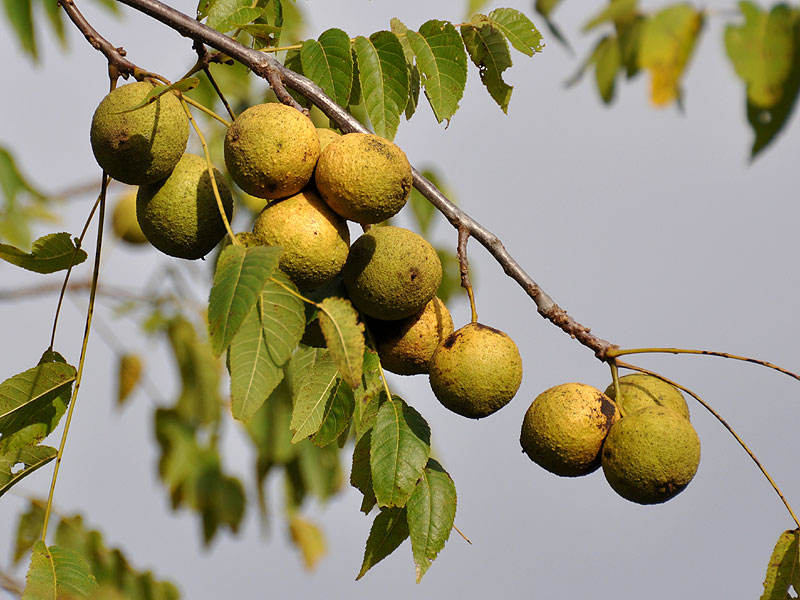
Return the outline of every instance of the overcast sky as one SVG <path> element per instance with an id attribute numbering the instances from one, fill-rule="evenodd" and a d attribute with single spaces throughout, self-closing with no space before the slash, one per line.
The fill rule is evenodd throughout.
<path id="1" fill-rule="evenodd" d="M 261 536 L 252 502 L 241 536 L 220 535 L 208 551 L 199 550 L 199 521 L 189 512 L 172 513 L 156 475 L 156 449 L 151 426 L 152 400 L 140 391 L 123 412 L 113 410 L 115 355 L 97 335 L 92 339 L 84 380 L 56 492 L 56 505 L 65 513 L 80 511 L 110 544 L 122 547 L 133 564 L 175 581 L 186 598 L 285 596 L 416 598 L 594 598 L 757 597 L 774 541 L 793 524 L 769 485 L 730 436 L 694 402 L 689 406 L 703 446 L 700 471 L 685 492 L 663 506 L 641 507 L 615 496 L 600 471 L 582 479 L 561 479 L 542 470 L 520 452 L 518 437 L 523 414 L 538 393 L 561 382 L 578 381 L 605 388 L 611 377 L 589 351 L 540 318 L 530 300 L 474 242 L 469 257 L 477 272 L 477 298 L 480 321 L 509 333 L 518 343 L 524 362 L 523 384 L 513 403 L 490 418 L 475 422 L 447 412 L 433 397 L 425 377 L 393 378 L 391 384 L 431 423 L 433 443 L 458 488 L 457 526 L 473 541 L 473 546 L 454 534 L 420 585 L 416 586 L 409 542 L 355 583 L 372 517 L 359 514 L 360 494 L 348 489 L 325 507 L 311 506 L 308 513 L 324 525 L 331 553 L 312 576 L 304 572 L 277 519 L 269 537 Z M 590 77 L 569 91 L 562 85 L 579 62 L 547 35 L 546 51 L 531 60 L 516 52 L 506 79 L 515 86 L 507 117 L 489 98 L 472 66 L 462 106 L 447 129 L 437 124 L 426 104 L 410 123 L 402 122 L 396 141 L 416 166 L 436 165 L 467 212 L 502 238 L 511 253 L 554 299 L 596 334 L 624 347 L 675 346 L 721 350 L 759 357 L 799 371 L 797 299 L 800 295 L 797 176 L 800 136 L 796 116 L 783 136 L 753 164 L 747 164 L 751 136 L 744 117 L 744 92 L 723 52 L 724 17 L 709 19 L 685 81 L 685 114 L 648 106 L 646 77 L 619 86 L 618 101 L 610 108 L 601 106 Z M 89 118 L 108 87 L 104 59 L 70 28 L 68 52 L 46 42 L 37 67 L 18 53 L 4 20 L 0 28 L 4 93 L 0 95 L 0 144 L 11 146 L 24 170 L 44 189 L 54 192 L 99 176 L 88 143 Z M 729 420 L 760 457 L 790 500 L 800 508 L 800 482 L 795 461 L 800 386 L 786 377 L 746 364 L 701 357 L 649 356 L 638 361 L 696 390 Z M 297 1 L 310 17 L 309 37 L 336 25 L 355 37 L 386 28 L 394 15 L 416 30 L 427 18 L 462 20 L 466 2 Z M 190 42 L 124 7 L 125 20 L 114 21 L 87 0 L 78 3 L 97 28 L 139 65 L 175 78 L 194 61 Z M 47 345 L 55 297 L 4 304 L 0 313 L 4 344 L 0 380 L 31 367 Z M 146 354 L 149 377 L 167 399 L 177 386 L 168 356 L 127 318 L 116 319 L 105 306 L 98 311 L 103 323 L 130 347 Z M 103 258 L 103 281 L 132 285 L 172 259 L 110 243 Z M 579 35 L 580 26 L 603 2 L 566 2 L 555 15 L 582 59 L 594 40 Z M 0 565 L 7 566 L 16 518 L 25 500 L 9 493 L 0 503 Z M 246 478 L 252 458 L 248 445 L 232 422 L 225 430 L 225 465 Z M 76 364 L 84 316 L 68 301 L 57 348 Z M 0 263 L 0 287 L 6 289 L 43 283 L 47 278 Z M 27 493 L 45 494 L 52 471 L 49 465 L 19 486 Z M 91 201 L 78 199 L 62 228 L 77 234 Z M 440 218 L 434 238 L 455 248 L 456 233 Z M 450 306 L 457 327 L 469 321 L 468 304 L 462 300 Z M 191 14 L 196 0 L 173 0 L 173 5 Z M 530 11 L 530 2 L 490 3 Z M 281 489 L 273 484 L 272 497 L 277 504 Z"/>

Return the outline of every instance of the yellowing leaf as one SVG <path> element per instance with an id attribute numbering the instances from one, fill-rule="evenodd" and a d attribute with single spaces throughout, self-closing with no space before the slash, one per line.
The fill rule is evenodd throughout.
<path id="1" fill-rule="evenodd" d="M 323 532 L 317 524 L 292 514 L 289 521 L 290 535 L 293 542 L 300 550 L 303 558 L 303 562 L 306 570 L 312 571 L 316 567 L 318 562 L 327 552 L 327 548 Z"/>
<path id="2" fill-rule="evenodd" d="M 789 530 L 782 533 L 775 546 L 768 566 L 764 583 L 764 591 L 760 600 L 785 600 L 791 597 L 789 593 L 790 588 L 794 587 L 796 592 L 800 587 L 800 552 L 798 542 L 800 535 L 799 530 Z"/>
<path id="3" fill-rule="evenodd" d="M 121 405 L 126 401 L 140 380 L 142 375 L 143 365 L 141 358 L 135 354 L 125 354 L 119 357 L 118 370 L 117 403 Z"/>
<path id="4" fill-rule="evenodd" d="M 697 37 L 703 23 L 703 15 L 687 3 L 668 7 L 647 18 L 642 28 L 638 58 L 639 66 L 651 72 L 651 102 L 656 106 L 665 106 L 680 96 L 680 80 L 694 48 Z"/>

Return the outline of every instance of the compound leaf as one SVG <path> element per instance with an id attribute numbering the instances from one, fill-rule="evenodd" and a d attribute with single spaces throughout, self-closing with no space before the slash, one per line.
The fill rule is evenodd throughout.
<path id="1" fill-rule="evenodd" d="M 364 576 L 368 570 L 394 551 L 409 535 L 405 508 L 384 508 L 377 514 L 370 531 L 366 544 L 365 552 L 360 572 L 355 579 L 358 580 Z"/>
<path id="2" fill-rule="evenodd" d="M 361 92 L 368 116 L 376 134 L 390 140 L 394 138 L 399 125 L 400 115 L 405 109 L 408 103 L 409 87 L 407 68 L 402 45 L 394 33 L 387 31 L 380 31 L 373 34 L 368 38 L 360 36 L 355 39 L 355 50 L 358 63 L 358 74 Z"/>
<path id="3" fill-rule="evenodd" d="M 34 545 L 30 564 L 26 579 L 27 584 L 21 600 L 47 600 L 55 598 L 88 598 L 98 587 L 90 566 L 83 556 L 73 550 L 54 545 L 48 548 L 41 539 Z"/>
<path id="4" fill-rule="evenodd" d="M 407 503 L 407 518 L 418 583 L 448 539 L 454 524 L 456 509 L 456 488 L 450 476 L 437 461 L 430 459 L 419 481 Z"/>
<path id="5" fill-rule="evenodd" d="M 374 491 L 379 506 L 400 507 L 405 506 L 425 468 L 430 455 L 430 430 L 428 424 L 420 414 L 397 396 L 393 396 L 380 406 L 372 433 L 370 463 Z"/>
<path id="6" fill-rule="evenodd" d="M 300 57 L 304 74 L 317 84 L 332 98 L 340 105 L 347 105 L 352 87 L 353 73 L 353 60 L 349 36 L 340 29 L 332 28 L 322 33 L 317 40 L 308 40 L 304 42 L 300 51 Z"/>
<path id="7" fill-rule="evenodd" d="M 364 326 L 360 320 L 357 312 L 350 301 L 339 297 L 325 298 L 320 304 L 319 323 L 329 351 L 340 372 L 341 376 L 351 388 L 357 388 L 361 381 L 364 351 L 365 347 Z"/>
<path id="8" fill-rule="evenodd" d="M 87 253 L 76 245 L 69 233 L 62 232 L 49 234 L 39 238 L 34 242 L 30 253 L 25 252 L 13 246 L 6 244 L 0 244 L 0 259 L 33 272 L 47 274 L 66 269 L 84 262 L 87 257 Z"/>

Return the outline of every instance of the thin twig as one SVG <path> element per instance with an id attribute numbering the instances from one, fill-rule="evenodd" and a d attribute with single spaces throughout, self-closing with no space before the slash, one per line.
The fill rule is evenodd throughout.
<path id="1" fill-rule="evenodd" d="M 268 69 L 273 69 L 279 74 L 283 84 L 307 98 L 338 126 L 343 133 L 354 132 L 367 133 L 367 129 L 309 79 L 286 68 L 270 55 L 248 47 L 230 38 L 157 0 L 117 0 L 157 20 L 181 34 L 216 49 L 266 78 Z M 443 193 L 417 170 L 412 168 L 414 185 L 448 220 L 456 228 L 464 227 L 473 238 L 483 245 L 501 266 L 505 273 L 520 285 L 534 302 L 540 315 L 592 350 L 599 359 L 605 360 L 607 351 L 613 344 L 592 334 L 589 328 L 576 321 L 563 309 L 532 279 L 509 253 L 496 236 L 449 201 Z"/>

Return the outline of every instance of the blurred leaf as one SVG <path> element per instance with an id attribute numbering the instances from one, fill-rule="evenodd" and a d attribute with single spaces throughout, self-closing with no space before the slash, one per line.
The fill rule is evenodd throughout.
<path id="1" fill-rule="evenodd" d="M 293 48 L 286 52 L 284 60 L 284 66 L 293 71 L 302 75 L 305 75 L 302 66 L 301 51 L 297 49 Z M 310 101 L 304 96 L 292 90 L 288 91 L 299 104 L 304 107 L 309 108 L 311 105 Z"/>
<path id="2" fill-rule="evenodd" d="M 54 215 L 45 209 L 43 205 L 46 200 L 46 196 L 32 185 L 21 173 L 10 151 L 0 145 L 0 187 L 5 201 L 0 209 L 0 236 L 18 247 L 28 246 L 31 242 L 30 221 L 48 221 L 53 222 L 58 220 Z"/>
<path id="3" fill-rule="evenodd" d="M 448 303 L 451 299 L 462 291 L 460 273 L 460 264 L 456 254 L 452 250 L 443 248 L 437 248 L 436 250 L 442 265 L 442 280 L 436 295 L 445 303 Z M 476 283 L 475 267 L 470 265 L 470 278 L 474 287 Z"/>
<path id="4" fill-rule="evenodd" d="M 615 36 L 608 35 L 602 38 L 595 50 L 593 54 L 593 61 L 595 64 L 595 77 L 598 91 L 604 103 L 608 104 L 612 102 L 614 98 L 616 76 L 621 64 L 621 55 L 619 43 Z"/>
<path id="5" fill-rule="evenodd" d="M 65 412 L 76 376 L 75 368 L 64 363 L 47 362 L 12 377 L 0 384 L 0 496 L 23 478 L 54 458 L 56 454 L 55 448 L 36 445 L 52 432 Z M 23 468 L 15 468 L 21 462 Z"/>
<path id="6" fill-rule="evenodd" d="M 602 24 L 610 22 L 617 24 L 621 24 L 631 21 L 637 14 L 637 10 L 638 0 L 611 0 L 607 6 L 585 24 L 582 29 L 583 33 L 588 32 Z"/>
<path id="7" fill-rule="evenodd" d="M 428 424 L 420 414 L 397 396 L 393 396 L 380 407 L 372 434 L 370 461 L 373 487 L 379 506 L 405 506 L 430 457 L 430 430 Z"/>
<path id="8" fill-rule="evenodd" d="M 342 378 L 352 388 L 356 388 L 361 380 L 365 344 L 364 333 L 364 325 L 359 319 L 358 313 L 349 300 L 336 297 L 324 298 L 320 305 L 319 324 L 325 338 L 327 346 Z"/>
<path id="9" fill-rule="evenodd" d="M 394 551 L 409 535 L 405 508 L 384 508 L 378 513 L 374 521 L 366 544 L 365 553 L 361 568 L 356 580 L 362 578 L 367 572 L 372 567 Z"/>
<path id="10" fill-rule="evenodd" d="M 141 379 L 143 368 L 143 364 L 140 356 L 133 354 L 124 354 L 119 357 L 118 368 L 117 404 L 122 405 L 126 401 Z"/>
<path id="11" fill-rule="evenodd" d="M 562 1 L 560 0 L 536 0 L 534 6 L 536 11 L 540 14 L 545 17 L 549 17 L 552 12 L 557 5 Z"/>
<path id="12" fill-rule="evenodd" d="M 639 16 L 630 22 L 623 25 L 617 26 L 621 61 L 624 68 L 626 77 L 629 79 L 635 76 L 639 71 L 638 56 L 641 32 L 645 21 L 645 17 Z"/>
<path id="13" fill-rule="evenodd" d="M 308 40 L 304 42 L 300 51 L 300 57 L 304 74 L 317 84 L 332 98 L 340 105 L 346 105 L 351 92 L 353 76 L 353 61 L 349 36 L 343 31 L 339 29 L 328 29 L 320 35 L 318 40 Z"/>
<path id="14" fill-rule="evenodd" d="M 430 20 L 422 25 L 418 33 L 411 30 L 407 30 L 407 39 L 416 57 L 417 65 L 422 75 L 421 82 L 430 105 L 438 122 L 448 121 L 458 109 L 458 104 L 463 95 L 467 74 L 466 53 L 458 33 L 452 24 L 444 21 Z"/>
<path id="15" fill-rule="evenodd" d="M 468 17 L 472 15 L 483 8 L 488 2 L 488 0 L 468 0 L 467 5 L 467 15 Z"/>
<path id="16" fill-rule="evenodd" d="M 791 597 L 790 592 L 792 586 L 795 591 L 800 590 L 800 552 L 798 542 L 800 534 L 797 530 L 789 530 L 782 533 L 775 546 L 769 562 L 764 583 L 764 591 L 760 600 L 785 600 Z"/>
<path id="17" fill-rule="evenodd" d="M 15 565 L 25 556 L 29 553 L 36 541 L 40 539 L 42 530 L 44 524 L 45 508 L 45 504 L 39 501 L 31 500 L 28 507 L 27 511 L 20 515 L 17 527 L 13 559 Z"/>
<path id="18" fill-rule="evenodd" d="M 680 96 L 680 80 L 690 58 L 703 23 L 703 14 L 688 4 L 680 4 L 667 7 L 648 17 L 644 23 L 641 34 L 638 58 L 640 67 L 649 70 L 651 74 L 651 102 L 656 106 L 664 106 Z"/>
<path id="19" fill-rule="evenodd" d="M 320 448 L 312 444 L 310 440 L 303 440 L 298 445 L 298 465 L 304 488 L 317 497 L 320 501 L 324 502 L 340 489 L 342 485 L 342 476 L 339 461 L 339 449 L 334 445 L 330 445 Z"/>
<path id="20" fill-rule="evenodd" d="M 488 16 L 493 25 L 501 31 L 516 50 L 528 56 L 532 56 L 536 53 L 542 51 L 542 36 L 530 19 L 521 12 L 511 8 L 500 8 L 492 11 Z"/>
<path id="21" fill-rule="evenodd" d="M 513 87 L 505 83 L 502 78 L 503 71 L 512 66 L 510 55 L 506 39 L 502 32 L 482 15 L 476 15 L 470 23 L 461 26 L 461 35 L 468 53 L 473 63 L 478 67 L 481 80 L 492 97 L 506 114 Z"/>
<path id="22" fill-rule="evenodd" d="M 44 10 L 53 31 L 61 44 L 62 48 L 66 46 L 66 38 L 64 24 L 64 14 L 59 4 L 58 0 L 42 0 Z"/>
<path id="23" fill-rule="evenodd" d="M 282 248 L 275 246 L 258 246 L 246 248 L 240 245 L 229 245 L 222 252 L 219 258 L 210 294 L 208 311 L 209 337 L 215 354 L 219 355 L 228 347 L 237 331 L 255 304 L 270 277 L 277 267 Z"/>
<path id="24" fill-rule="evenodd" d="M 54 598 L 88 598 L 94 590 L 98 587 L 89 565 L 83 557 L 75 551 L 53 545 L 48 548 L 40 539 L 34 546 L 29 569 L 26 578 L 27 584 L 21 600 L 44 600 Z"/>
<path id="25" fill-rule="evenodd" d="M 292 443 L 296 443 L 317 432 L 321 426 L 325 409 L 330 399 L 337 393 L 341 380 L 335 364 L 329 353 L 325 352 L 313 366 L 310 372 L 304 377 L 302 386 L 295 391 L 294 404 L 290 428 L 295 432 L 292 438 Z"/>
<path id="26" fill-rule="evenodd" d="M 25 252 L 13 246 L 5 244 L 0 244 L 0 259 L 30 271 L 45 274 L 67 269 L 86 260 L 87 254 L 74 243 L 69 233 L 63 232 L 48 234 L 39 238 L 34 242 L 30 253 Z"/>
<path id="27" fill-rule="evenodd" d="M 547 28 L 556 40 L 572 52 L 572 49 L 568 41 L 559 28 L 551 18 L 551 14 L 561 0 L 536 0 L 534 6 L 535 10 L 544 18 Z"/>
<path id="28" fill-rule="evenodd" d="M 431 202 L 420 193 L 416 188 L 412 188 L 409 200 L 410 205 L 420 231 L 424 238 L 428 236 L 433 218 L 438 212 Z M 450 200 L 455 202 L 450 189 L 444 184 L 440 175 L 433 168 L 428 167 L 421 169 L 421 174 L 432 183 L 447 196 Z"/>
<path id="29" fill-rule="evenodd" d="M 407 505 L 407 518 L 415 564 L 417 569 L 417 584 L 447 541 L 454 524 L 456 509 L 456 488 L 450 476 L 437 461 L 430 459 Z"/>
<path id="30" fill-rule="evenodd" d="M 323 558 L 327 552 L 324 535 L 320 527 L 313 522 L 293 514 L 290 516 L 289 523 L 290 536 L 295 546 L 299 548 L 303 557 L 303 563 L 307 571 L 314 570 L 319 560 Z"/>
<path id="31" fill-rule="evenodd" d="M 7 17 L 17 37 L 22 50 L 28 54 L 35 60 L 38 58 L 38 53 L 33 23 L 32 6 L 31 0 L 4 0 L 4 5 Z"/>
<path id="32" fill-rule="evenodd" d="M 408 101 L 408 76 L 403 48 L 396 35 L 388 31 L 379 31 L 367 38 L 360 36 L 355 39 L 355 50 L 358 62 L 358 74 L 361 91 L 369 118 L 376 134 L 389 140 L 393 139 L 399 125 L 399 116 L 404 111 Z"/>
<path id="33" fill-rule="evenodd" d="M 322 447 L 326 446 L 337 439 L 347 428 L 353 415 L 354 405 L 354 397 L 352 389 L 347 385 L 339 385 L 336 394 L 330 397 L 324 411 L 321 425 L 318 431 L 312 436 L 311 441 L 316 445 Z"/>

